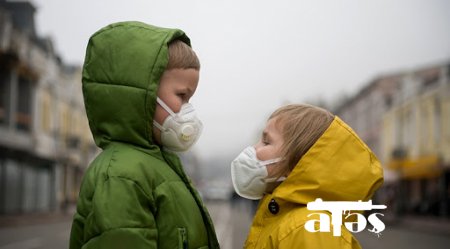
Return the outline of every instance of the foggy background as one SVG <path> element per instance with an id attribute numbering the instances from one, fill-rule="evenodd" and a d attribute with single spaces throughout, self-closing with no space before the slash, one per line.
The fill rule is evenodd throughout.
<path id="1" fill-rule="evenodd" d="M 341 1 L 247 0 L 212 1 L 86 0 L 71 1 L 53 0 L 30 0 L 35 9 L 34 18 L 35 33 L 43 40 L 51 41 L 50 54 L 54 54 L 58 65 L 66 75 L 70 75 L 71 92 L 80 101 L 79 69 L 82 65 L 88 39 L 94 32 L 111 23 L 122 21 L 139 21 L 162 27 L 178 28 L 186 32 L 201 63 L 199 86 L 191 101 L 204 125 L 202 136 L 190 152 L 181 154 L 185 168 L 202 194 L 213 218 L 222 248 L 240 248 L 246 236 L 254 210 L 254 203 L 234 197 L 230 179 L 230 162 L 247 146 L 256 143 L 268 117 L 279 106 L 289 103 L 309 103 L 323 106 L 334 111 L 362 92 L 369 85 L 378 80 L 400 75 L 401 86 L 412 84 L 407 75 L 431 75 L 426 78 L 438 77 L 442 85 L 449 83 L 450 43 L 450 0 L 386 0 L 368 1 L 346 0 Z M 72 212 L 84 170 L 97 151 L 93 148 L 89 132 L 84 125 L 83 130 L 75 133 L 81 137 L 84 158 L 75 162 L 64 159 L 55 161 L 42 176 L 44 182 L 56 175 L 56 183 L 41 188 L 50 190 L 48 205 L 38 203 L 36 208 L 30 204 L 23 209 L 21 200 L 14 206 L 8 193 L 28 193 L 24 189 L 32 189 L 20 175 L 27 175 L 8 163 L 20 157 L 11 146 L 0 143 L 0 176 L 1 184 L 0 199 L 4 205 L 0 205 L 0 249 L 13 248 L 66 248 Z M 433 248 L 444 248 L 449 242 L 449 214 L 438 215 L 428 210 L 417 211 L 405 201 L 402 205 L 417 219 L 405 226 L 395 217 L 381 238 L 360 234 L 363 248 L 387 248 L 421 248 L 421 242 Z M 420 179 L 412 182 L 412 187 L 402 187 L 403 181 L 394 180 L 383 193 L 388 196 L 391 190 L 406 189 L 412 193 L 422 185 L 429 189 L 448 189 L 448 163 L 446 171 L 430 182 Z M 442 124 L 450 124 L 450 109 L 443 109 Z M 8 187 L 22 180 L 27 187 Z M 77 102 L 77 115 L 83 116 L 81 104 Z M 24 164 L 23 168 L 32 167 L 34 159 Z M 64 122 L 54 127 L 64 130 Z M 447 133 L 450 128 L 444 125 L 441 129 Z M 446 95 L 444 103 L 449 103 L 450 95 Z M 439 152 L 448 154 L 447 146 Z M 438 219 L 421 219 L 436 215 Z M 39 133 L 33 126 L 26 129 Z M 388 197 L 380 197 L 381 205 Z M 67 140 L 62 130 L 61 139 Z M 70 155 L 82 153 L 68 151 Z M 71 116 L 63 111 L 62 116 Z M 2 122 L 0 114 L 0 136 Z"/>
<path id="2" fill-rule="evenodd" d="M 380 75 L 398 71 L 410 70 L 430 64 L 446 62 L 450 57 L 450 2 L 443 0 L 360 1 L 356 0 L 334 1 L 286 1 L 248 0 L 210 1 L 194 0 L 190 1 L 88 0 L 69 1 L 51 0 L 33 0 L 37 7 L 36 22 L 39 33 L 53 38 L 57 50 L 65 61 L 75 64 L 82 64 L 88 39 L 97 30 L 113 22 L 131 20 L 146 22 L 157 26 L 179 28 L 185 31 L 191 39 L 192 45 L 199 57 L 202 65 L 199 86 L 192 102 L 205 126 L 204 131 L 195 149 L 201 157 L 206 159 L 220 155 L 235 154 L 246 146 L 255 142 L 255 138 L 270 113 L 286 102 L 312 102 L 319 98 L 331 101 L 343 94 L 353 95 L 372 79 Z"/>

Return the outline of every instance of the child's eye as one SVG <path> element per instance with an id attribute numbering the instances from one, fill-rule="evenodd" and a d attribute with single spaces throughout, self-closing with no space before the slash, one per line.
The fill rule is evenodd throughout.
<path id="1" fill-rule="evenodd" d="M 182 100 L 187 102 L 188 98 L 187 94 L 185 93 L 178 93 L 177 96 Z"/>

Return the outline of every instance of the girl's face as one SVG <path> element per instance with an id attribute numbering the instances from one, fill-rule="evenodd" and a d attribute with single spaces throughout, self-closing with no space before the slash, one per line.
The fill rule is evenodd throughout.
<path id="1" fill-rule="evenodd" d="M 262 161 L 277 158 L 281 156 L 281 147 L 284 142 L 281 132 L 276 125 L 276 118 L 273 118 L 267 121 L 266 126 L 258 143 L 254 146 L 256 151 L 256 155 L 258 159 Z M 269 177 L 273 176 L 274 170 L 278 163 L 274 163 L 267 166 Z"/>

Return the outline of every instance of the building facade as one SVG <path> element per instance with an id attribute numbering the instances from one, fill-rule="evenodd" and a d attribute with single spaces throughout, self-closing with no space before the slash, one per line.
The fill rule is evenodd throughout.
<path id="1" fill-rule="evenodd" d="M 450 64 L 445 63 L 440 65 L 379 77 L 364 88 L 356 95 L 341 105 L 335 113 L 350 125 L 370 147 L 381 161 L 385 174 L 385 183 L 376 197 L 379 201 L 387 204 L 393 215 L 416 214 L 449 217 L 450 189 L 449 181 L 450 165 L 450 81 L 449 72 Z"/>
<path id="2" fill-rule="evenodd" d="M 383 126 L 383 153 L 387 168 L 396 173 L 398 179 L 395 188 L 396 197 L 395 208 L 398 213 L 407 213 L 430 214 L 441 216 L 449 216 L 450 187 L 449 183 L 450 163 L 450 81 L 449 72 L 450 64 L 443 64 L 406 73 L 401 81 L 400 89 L 394 97 L 392 108 L 384 115 Z"/>
<path id="3" fill-rule="evenodd" d="M 35 31 L 34 18 L 35 8 L 30 2 L 14 2 L 0 1 L 0 214 L 11 214 L 37 212 L 46 212 L 64 209 L 70 203 L 76 200 L 83 171 L 97 151 L 90 133 L 84 109 L 81 88 L 81 68 L 64 64 L 54 50 L 50 39 L 38 37 Z"/>

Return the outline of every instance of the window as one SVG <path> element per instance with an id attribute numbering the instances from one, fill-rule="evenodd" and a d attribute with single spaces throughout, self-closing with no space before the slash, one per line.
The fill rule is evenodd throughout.
<path id="1" fill-rule="evenodd" d="M 441 133 L 441 121 L 442 123 L 441 116 L 441 104 L 438 98 L 436 97 L 434 100 L 434 137 L 435 143 L 438 147 L 440 145 Z"/>
<path id="2" fill-rule="evenodd" d="M 8 118 L 9 104 L 10 86 L 9 73 L 6 71 L 0 70 L 0 125 L 8 123 Z"/>
<path id="3" fill-rule="evenodd" d="M 440 71 L 437 67 L 436 69 L 430 70 L 426 72 L 421 76 L 422 82 L 422 90 L 426 90 L 434 87 L 439 83 L 440 75 Z"/>
<path id="4" fill-rule="evenodd" d="M 44 94 L 43 98 L 41 100 L 41 128 L 45 133 L 49 133 L 51 130 L 51 102 L 50 95 L 48 94 Z"/>
<path id="5" fill-rule="evenodd" d="M 31 127 L 31 103 L 32 99 L 31 90 L 31 81 L 23 77 L 19 76 L 18 87 L 18 92 L 17 107 L 16 122 L 16 126 L 18 130 L 26 131 L 30 131 Z"/>

